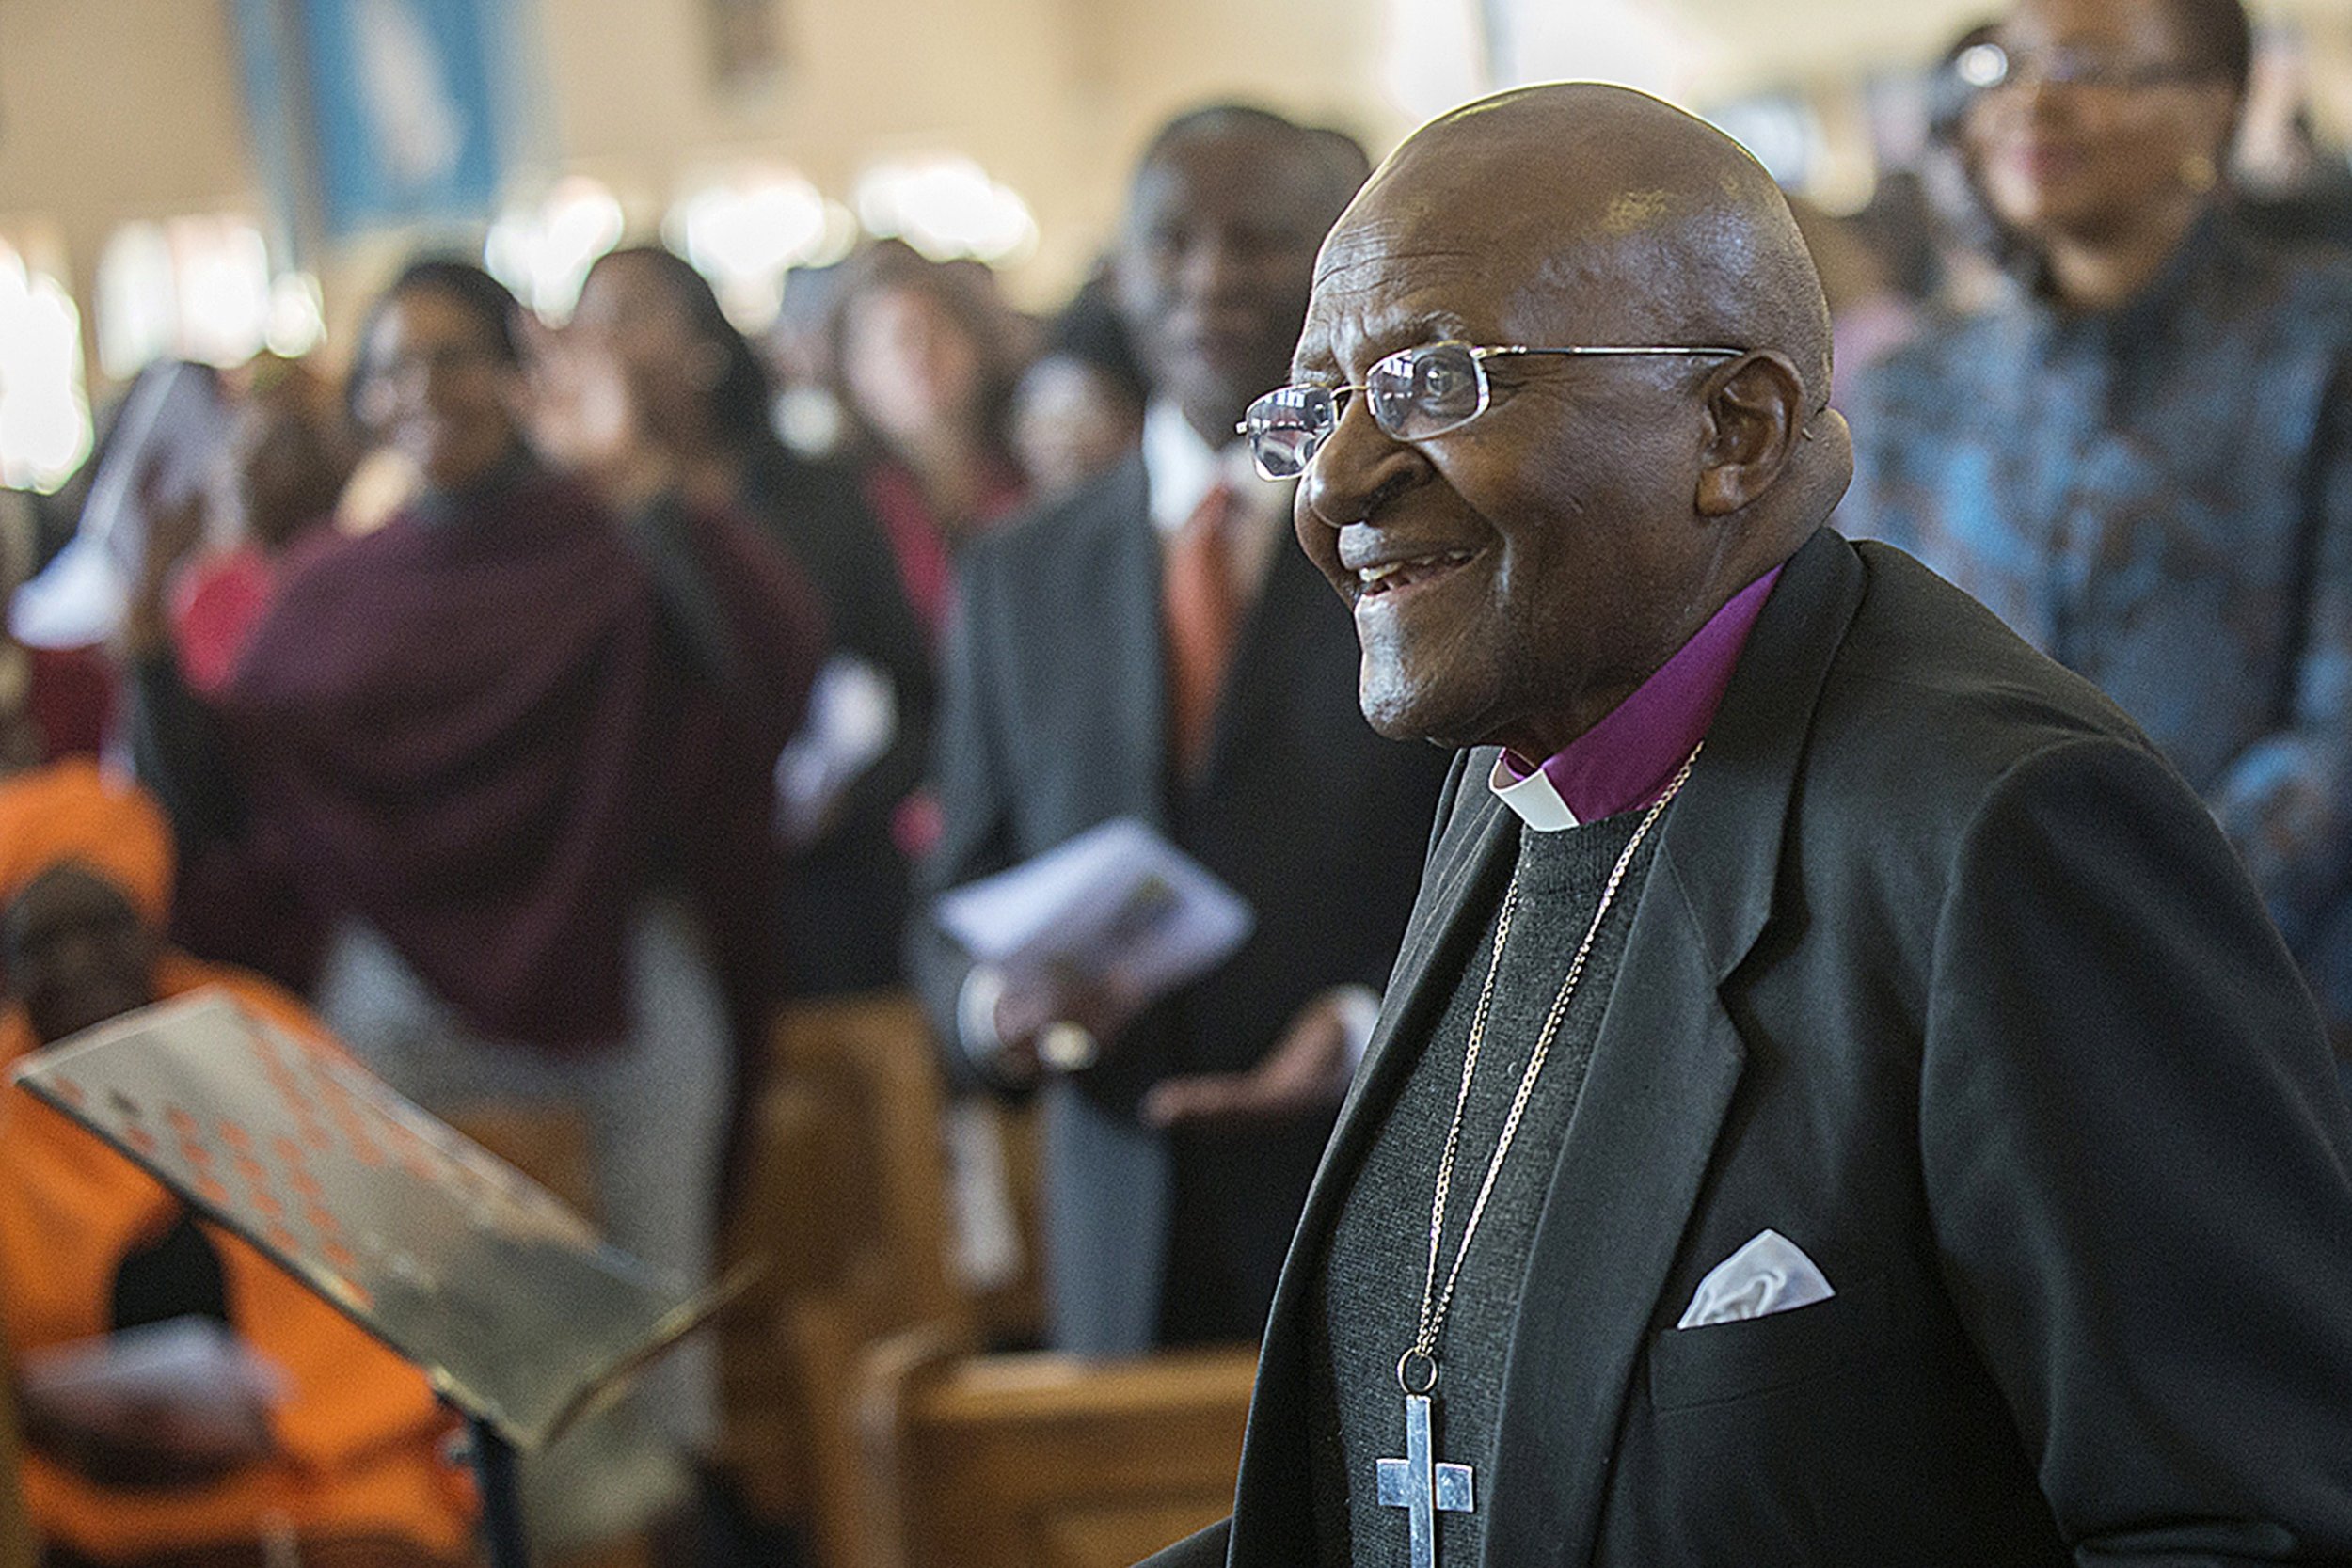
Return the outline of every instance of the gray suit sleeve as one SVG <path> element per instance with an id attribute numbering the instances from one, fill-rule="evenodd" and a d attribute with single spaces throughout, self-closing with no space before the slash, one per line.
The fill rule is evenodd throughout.
<path id="1" fill-rule="evenodd" d="M 904 954 L 908 974 L 932 1023 L 945 1070 L 960 1086 L 999 1088 L 962 1045 L 958 1005 L 973 962 L 930 915 L 931 905 L 941 892 L 1007 868 L 1013 863 L 1012 781 L 1005 755 L 1000 716 L 993 705 L 990 667 L 991 557 L 983 546 L 966 550 L 942 657 L 941 702 L 933 735 L 931 775 L 941 812 L 941 839 L 918 870 Z"/>
<path id="2" fill-rule="evenodd" d="M 1939 923 L 1920 1081 L 1918 1135 L 1935 1244 L 1964 1325 L 2007 1402 L 2062 1533 L 2083 1565 L 2352 1561 L 2352 1126 L 2307 995 L 2248 878 L 2187 787 L 2150 752 L 2120 740 L 2082 739 L 2053 746 L 2015 767 L 1988 792 L 1961 843 Z"/>

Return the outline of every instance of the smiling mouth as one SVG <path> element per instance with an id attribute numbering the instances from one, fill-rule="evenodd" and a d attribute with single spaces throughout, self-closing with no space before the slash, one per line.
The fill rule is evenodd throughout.
<path id="1" fill-rule="evenodd" d="M 1429 555 L 1360 568 L 1356 574 L 1356 596 L 1359 601 L 1393 593 L 1443 575 L 1469 562 L 1475 552 L 1466 550 L 1449 550 Z"/>

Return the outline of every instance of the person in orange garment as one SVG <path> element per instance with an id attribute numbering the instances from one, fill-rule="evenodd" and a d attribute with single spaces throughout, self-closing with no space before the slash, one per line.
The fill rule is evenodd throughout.
<path id="1" fill-rule="evenodd" d="M 428 1568 L 467 1560 L 474 1506 L 470 1485 L 444 1452 L 452 1423 L 421 1376 L 235 1236 L 191 1220 L 186 1209 L 142 1170 L 18 1087 L 0 1090 L 0 1291 L 10 1365 L 21 1372 L 28 1354 L 186 1313 L 222 1318 L 247 1346 L 288 1374 L 282 1399 L 250 1402 L 226 1436 L 176 1434 L 172 1409 L 144 1410 L 136 1421 L 91 1420 L 19 1380 L 27 1506 L 46 1544 L 43 1568 L 235 1568 L 298 1561 L 311 1568 Z M 151 1002 L 215 985 L 280 1025 L 317 1039 L 322 1026 L 284 991 L 242 972 L 199 961 L 164 946 L 160 934 L 171 896 L 172 847 L 165 818 L 148 796 L 75 759 L 0 782 L 0 949 L 8 1007 L 0 1017 L 0 1064 Z"/>

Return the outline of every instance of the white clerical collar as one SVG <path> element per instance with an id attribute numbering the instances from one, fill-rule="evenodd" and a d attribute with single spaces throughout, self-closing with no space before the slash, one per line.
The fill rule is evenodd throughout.
<path id="1" fill-rule="evenodd" d="M 1488 787 L 1495 797 L 1518 816 L 1529 827 L 1545 833 L 1580 827 L 1581 821 L 1565 801 L 1547 772 L 1538 768 L 1518 780 L 1499 752 L 1489 777 Z"/>
<path id="2" fill-rule="evenodd" d="M 1160 399 L 1148 406 L 1141 443 L 1151 514 L 1155 528 L 1164 535 L 1172 535 L 1193 515 L 1212 488 L 1221 481 L 1231 485 L 1245 503 L 1245 511 L 1254 515 L 1270 509 L 1258 503 L 1261 493 L 1272 488 L 1254 472 L 1246 443 L 1236 437 L 1219 449 L 1211 449 L 1173 403 Z"/>

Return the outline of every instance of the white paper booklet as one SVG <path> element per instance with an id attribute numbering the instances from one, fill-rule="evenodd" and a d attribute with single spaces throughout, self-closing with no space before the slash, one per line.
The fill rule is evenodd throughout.
<path id="1" fill-rule="evenodd" d="M 1012 986 L 1027 975 L 1061 974 L 1080 977 L 1139 1007 L 1221 963 L 1248 939 L 1255 921 L 1247 901 L 1143 821 L 1124 816 L 1100 825 L 1003 873 L 952 890 L 940 898 L 935 913 L 943 927 L 978 961 L 1001 967 Z"/>
<path id="2" fill-rule="evenodd" d="M 119 630 L 129 589 L 142 563 L 151 504 L 175 505 L 202 492 L 229 436 L 230 413 L 212 370 L 183 362 L 159 362 L 141 372 L 127 394 L 77 525 L 75 537 L 40 575 L 19 588 L 8 610 L 11 632 L 21 641 L 38 647 L 76 647 L 105 641 Z"/>

